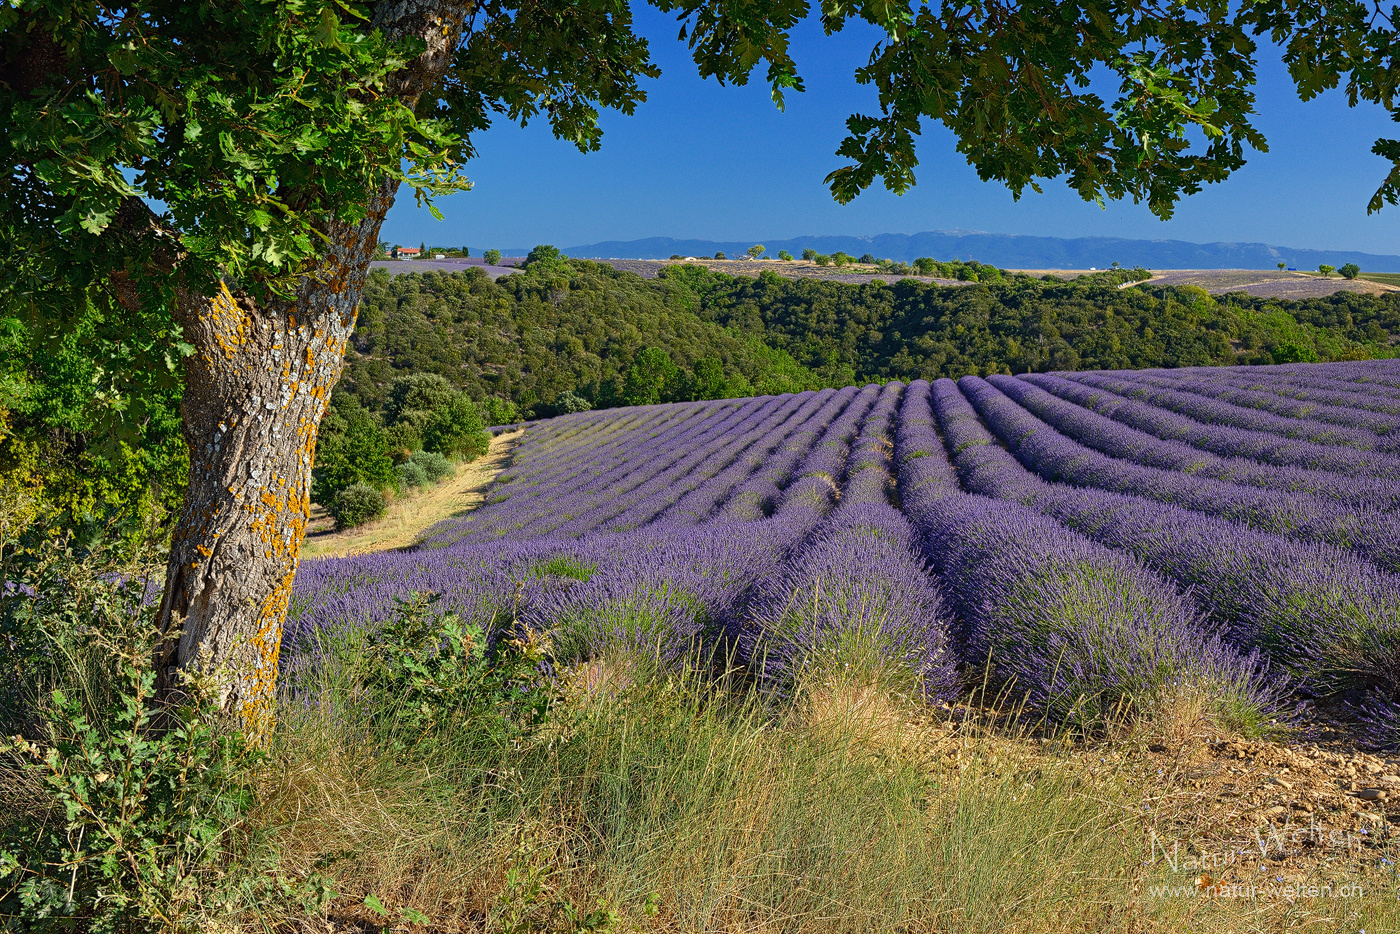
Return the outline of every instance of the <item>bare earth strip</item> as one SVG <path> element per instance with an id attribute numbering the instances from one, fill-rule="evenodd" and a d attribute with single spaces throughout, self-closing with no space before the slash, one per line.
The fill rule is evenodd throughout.
<path id="1" fill-rule="evenodd" d="M 391 500 L 384 518 L 344 532 L 334 532 L 334 522 L 322 507 L 313 506 L 307 535 L 301 550 L 301 558 L 342 557 L 371 552 L 403 548 L 413 545 L 425 530 L 441 520 L 465 514 L 483 503 L 486 489 L 507 464 L 524 431 L 518 430 L 493 437 L 487 456 L 465 465 L 458 465 L 454 475 L 442 483 L 427 490 Z"/>

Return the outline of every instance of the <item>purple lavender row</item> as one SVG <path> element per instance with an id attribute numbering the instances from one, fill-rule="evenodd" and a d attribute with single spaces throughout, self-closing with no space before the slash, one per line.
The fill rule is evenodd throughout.
<path id="1" fill-rule="evenodd" d="M 880 386 L 872 384 L 860 389 L 851 403 L 832 423 L 809 451 L 789 484 L 783 489 L 774 511 L 774 516 L 782 516 L 790 511 L 814 509 L 823 517 L 835 501 L 845 480 L 847 460 L 851 446 L 857 437 L 861 426 L 880 394 Z"/>
<path id="2" fill-rule="evenodd" d="M 1251 487 L 1301 493 L 1339 500 L 1361 507 L 1392 508 L 1400 503 L 1400 481 L 1342 477 L 1330 472 L 1266 465 L 1244 457 L 1219 457 L 1178 441 L 1168 441 L 1130 427 L 1058 397 L 1025 380 L 993 375 L 986 380 L 1037 418 L 1076 441 L 1105 455 L 1152 467 Z"/>
<path id="3" fill-rule="evenodd" d="M 707 419 L 723 415 L 724 411 L 713 406 L 690 405 L 676 408 L 668 413 L 647 411 L 616 417 L 617 425 L 606 424 L 589 435 L 584 435 L 569 445 L 538 450 L 526 437 L 526 444 L 513 463 L 506 479 L 520 484 L 541 486 L 541 496 L 557 495 L 580 477 L 596 477 L 600 472 L 617 466 L 619 456 L 643 444 L 674 437 L 694 430 Z"/>
<path id="4" fill-rule="evenodd" d="M 580 492 L 579 501 L 583 508 L 573 512 L 573 518 L 561 524 L 555 516 L 543 517 L 524 529 L 525 534 L 538 534 L 539 529 L 573 535 L 610 528 L 612 522 L 635 505 L 652 516 L 674 500 L 670 496 L 685 479 L 696 471 L 704 473 L 712 463 L 722 463 L 726 461 L 725 446 L 737 436 L 750 432 L 770 418 L 774 410 L 790 406 L 793 400 L 788 396 L 767 398 L 739 408 L 729 417 L 687 443 L 682 444 L 665 459 L 628 457 L 632 470 L 623 482 L 593 488 L 602 495 L 594 495 L 589 503 L 585 498 L 590 491 Z"/>
<path id="5" fill-rule="evenodd" d="M 1341 363 L 1315 364 L 1317 371 L 1365 384 L 1372 384 L 1400 389 L 1400 359 L 1383 359 L 1368 361 L 1354 361 Z"/>
<path id="6" fill-rule="evenodd" d="M 1219 381 L 1242 389 L 1273 394 L 1302 403 L 1315 402 L 1347 408 L 1377 412 L 1392 416 L 1400 416 L 1400 389 L 1390 389 L 1372 384 L 1367 385 L 1315 376 L 1267 372 L 1251 373 L 1226 372 L 1212 375 Z"/>
<path id="7" fill-rule="evenodd" d="M 1029 469 L 1044 478 L 1156 500 L 1249 525 L 1263 531 L 1351 548 L 1390 570 L 1400 569 L 1400 516 L 1378 509 L 1351 505 L 1307 494 L 1255 489 L 1141 465 L 1104 455 L 1062 434 L 1020 406 L 987 381 L 969 375 L 957 384 L 994 435 Z"/>
<path id="8" fill-rule="evenodd" d="M 533 600 L 524 620 L 533 628 L 551 633 L 555 656 L 562 663 L 602 659 L 626 662 L 654 662 L 665 668 L 675 668 L 714 649 L 740 613 L 761 570 L 781 562 L 806 528 L 771 520 L 757 523 L 718 523 L 701 526 L 654 526 L 627 533 L 590 536 L 569 544 L 569 555 L 586 569 L 584 580 L 544 590 Z"/>
<path id="9" fill-rule="evenodd" d="M 450 552 L 386 551 L 345 558 L 303 561 L 297 573 L 284 634 L 282 660 L 284 665 L 304 664 L 313 659 L 321 642 L 375 627 L 394 614 L 397 600 L 415 592 L 443 594 L 437 611 L 454 613 L 494 634 L 512 616 L 518 602 L 528 603 L 542 578 L 525 570 L 552 555 L 558 547 L 548 542 L 502 542 L 487 546 L 465 547 Z"/>
<path id="10" fill-rule="evenodd" d="M 811 539 L 776 573 L 762 580 L 740 640 L 741 650 L 767 683 L 787 692 L 802 684 L 828 685 L 836 679 L 863 687 L 874 685 L 931 702 L 950 698 L 956 692 L 958 679 L 950 635 L 950 620 L 938 590 L 927 574 L 908 521 L 888 504 L 845 501 Z"/>
<path id="11" fill-rule="evenodd" d="M 1270 434 L 1322 446 L 1342 446 L 1377 455 L 1376 462 L 1389 466 L 1398 459 L 1376 448 L 1377 437 L 1372 433 L 1311 421 L 1288 418 L 1173 389 L 1165 389 L 1121 378 L 1121 373 L 1069 373 L 1054 374 L 1065 379 L 1106 391 L 1176 413 L 1206 424 Z"/>
<path id="12" fill-rule="evenodd" d="M 885 385 L 861 428 L 848 459 L 846 482 L 841 494 L 842 504 L 855 503 L 871 505 L 887 505 L 892 501 L 895 490 L 893 459 L 895 425 L 905 387 L 902 383 L 892 382 Z"/>
<path id="13" fill-rule="evenodd" d="M 493 491 L 493 499 L 473 514 L 431 530 L 430 544 L 438 548 L 470 536 L 479 539 L 516 533 L 545 516 L 562 523 L 572 516 L 560 516 L 560 502 L 571 503 L 576 511 L 591 498 L 606 497 L 618 484 L 643 482 L 645 476 L 629 478 L 639 462 L 658 468 L 678 457 L 690 439 L 711 431 L 731 418 L 739 408 L 731 404 L 708 403 L 682 406 L 685 416 L 655 432 L 631 432 L 596 450 L 591 457 L 579 459 L 569 470 L 525 479 L 517 478 Z"/>
<path id="14" fill-rule="evenodd" d="M 495 521 L 497 512 L 510 513 L 491 509 L 491 502 L 514 497 L 511 511 L 519 515 L 533 499 L 542 510 L 544 501 L 568 489 L 569 482 L 580 472 L 597 474 L 602 464 L 616 464 L 616 453 L 636 444 L 639 435 L 683 430 L 690 421 L 704 413 L 699 407 L 690 406 L 667 412 L 657 411 L 657 407 L 647 407 L 648 411 L 628 412 L 615 417 L 615 424 L 596 426 L 589 422 L 581 422 L 584 432 L 578 437 L 560 445 L 550 444 L 547 436 L 539 443 L 542 434 L 533 426 L 527 433 L 509 468 L 498 477 L 487 506 L 461 520 L 447 520 L 431 529 L 426 540 L 438 546 L 460 540 L 471 534 L 481 537 L 500 532 Z"/>
<path id="15" fill-rule="evenodd" d="M 637 500 L 599 526 L 610 531 L 621 531 L 645 525 L 673 507 L 685 496 L 707 486 L 725 471 L 737 465 L 740 476 L 746 476 L 753 468 L 742 460 L 744 452 L 770 443 L 794 428 L 799 418 L 805 417 L 809 396 L 777 396 L 778 404 L 770 405 L 752 413 L 744 422 L 717 439 L 713 445 L 705 445 L 667 472 L 650 481 L 636 492 Z"/>
<path id="16" fill-rule="evenodd" d="M 1367 477 L 1400 481 L 1400 459 L 1343 446 L 1330 446 L 1285 438 L 1273 433 L 1206 423 L 1167 409 L 1125 397 L 1107 388 L 1098 388 L 1051 374 L 1025 374 L 1020 378 L 1075 404 L 1164 440 L 1180 442 L 1225 458 L 1247 458 L 1264 463 L 1359 478 Z M 1117 388 L 1128 388 L 1126 382 Z"/>
<path id="17" fill-rule="evenodd" d="M 820 392 L 805 392 L 796 397 L 802 404 L 774 429 L 751 439 L 744 439 L 730 448 L 731 458 L 729 463 L 700 482 L 690 483 L 679 489 L 674 502 L 653 517 L 658 521 L 699 523 L 714 517 L 724 504 L 795 436 L 808 433 L 818 423 L 834 390 L 825 390 Z"/>
<path id="18" fill-rule="evenodd" d="M 763 402 L 746 400 L 741 406 L 713 406 L 712 415 L 698 418 L 687 429 L 646 439 L 613 454 L 606 469 L 589 471 L 575 483 L 555 483 L 546 509 L 519 510 L 506 529 L 517 536 L 545 535 L 572 523 L 574 534 L 595 530 L 602 520 L 624 507 L 615 505 L 716 437 L 722 436 Z"/>
<path id="19" fill-rule="evenodd" d="M 898 440 L 899 486 L 905 512 L 920 535 L 922 547 L 960 617 L 970 666 L 993 665 L 999 678 L 1014 684 L 1033 706 L 1065 719 L 1097 721 L 1122 704 L 1147 714 L 1184 692 L 1201 697 L 1224 715 L 1233 710 L 1257 719 L 1273 714 L 1279 704 L 1257 656 L 1242 656 L 1202 630 L 1194 606 L 1167 581 L 1129 556 L 1098 545 L 1025 506 L 962 492 L 933 425 L 929 384 L 920 380 L 909 384 L 900 418 Z"/>
<path id="20" fill-rule="evenodd" d="M 1394 402 L 1389 405 L 1372 394 L 1354 389 L 1342 390 L 1309 389 L 1294 377 L 1283 383 L 1277 382 L 1266 374 L 1243 374 L 1232 372 L 1215 372 L 1208 368 L 1191 368 L 1184 370 L 1153 370 L 1133 372 L 1132 378 L 1150 379 L 1216 398 L 1222 398 L 1242 406 L 1259 408 L 1281 415 L 1362 427 L 1383 437 L 1394 434 L 1400 427 L 1400 416 L 1396 415 Z"/>
<path id="21" fill-rule="evenodd" d="M 1352 431 L 1372 435 L 1367 446 L 1390 453 L 1400 452 L 1400 443 L 1394 436 L 1400 429 L 1400 418 L 1342 407 L 1291 401 L 1268 392 L 1255 392 L 1234 387 L 1224 382 L 1209 378 L 1174 379 L 1160 376 L 1144 375 L 1133 372 L 1126 377 L 1132 382 L 1191 393 L 1208 399 L 1227 403 L 1243 408 L 1257 409 L 1278 416 L 1312 423 L 1342 426 Z"/>
<path id="22" fill-rule="evenodd" d="M 1216 627 L 1238 645 L 1261 648 L 1317 692 L 1350 691 L 1369 697 L 1375 725 L 1392 705 L 1400 704 L 1400 576 L 1383 572 L 1353 553 L 1331 546 L 1292 541 L 1188 510 L 1121 494 L 1048 483 L 1025 469 L 980 423 L 971 404 L 951 381 L 941 380 L 934 390 L 935 410 L 962 480 L 973 491 L 1035 509 L 1106 546 L 1132 554 L 1190 590 Z M 1400 731 L 1388 735 L 1400 741 Z"/>
<path id="23" fill-rule="evenodd" d="M 599 535 L 584 539 L 579 546 L 584 552 L 622 542 L 622 547 L 602 557 L 604 574 L 539 602 L 530 617 L 538 625 L 548 625 L 564 631 L 563 647 L 578 657 L 642 651 L 671 666 L 720 638 L 735 639 L 747 630 L 740 609 L 761 577 L 772 573 L 827 515 L 831 501 L 795 495 L 786 498 L 775 516 L 752 522 L 720 521 L 699 526 L 663 523 L 625 535 Z M 848 444 L 876 393 L 869 386 L 826 427 L 821 439 L 845 439 Z"/>
<path id="24" fill-rule="evenodd" d="M 795 473 L 832 423 L 858 398 L 859 390 L 853 386 L 827 393 L 821 408 L 811 421 L 784 441 L 754 473 L 736 487 L 721 507 L 722 518 L 753 521 L 762 518 L 772 510 L 782 497 L 782 491 L 793 479 Z"/>

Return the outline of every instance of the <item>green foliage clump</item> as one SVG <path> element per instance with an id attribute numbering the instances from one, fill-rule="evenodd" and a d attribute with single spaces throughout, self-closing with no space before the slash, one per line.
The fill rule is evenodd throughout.
<path id="1" fill-rule="evenodd" d="M 952 288 L 909 280 L 859 285 L 765 274 L 754 279 L 707 272 L 689 273 L 689 283 L 702 297 L 701 316 L 729 329 L 747 333 L 791 357 L 827 385 L 1060 370 L 1263 364 L 1305 359 L 1332 360 L 1390 357 L 1400 354 L 1400 296 L 1339 292 L 1325 298 L 1291 302 L 1236 293 L 1212 297 L 1199 288 L 1154 286 L 1120 289 L 1121 284 L 1148 278 L 1144 270 L 1117 270 L 1082 276 L 1071 281 L 1017 276 Z M 964 270 L 984 277 L 992 267 L 965 263 Z"/>
<path id="2" fill-rule="evenodd" d="M 226 723 L 217 702 L 221 671 L 188 681 L 178 703 L 156 698 L 155 660 L 160 639 L 144 591 L 164 566 L 154 554 L 126 557 L 112 542 L 81 549 L 69 534 L 51 534 L 52 509 L 15 536 L 13 500 L 0 506 L 0 578 L 13 585 L 0 590 L 0 736 L 0 784 L 7 796 L 0 822 L 0 914 L 15 930 L 170 931 L 199 929 L 198 922 L 246 898 L 317 902 L 313 894 L 259 873 L 235 878 L 226 865 L 249 844 L 242 829 L 254 799 L 260 754 Z"/>
<path id="3" fill-rule="evenodd" d="M 337 531 L 356 527 L 383 515 L 385 510 L 385 499 L 380 489 L 363 482 L 356 482 L 338 491 L 327 506 L 329 512 L 335 520 Z"/>
<path id="4" fill-rule="evenodd" d="M 427 475 L 421 466 L 411 460 L 407 460 L 396 467 L 399 489 L 414 489 L 428 485 Z"/>
<path id="5" fill-rule="evenodd" d="M 491 265 L 495 265 L 499 264 L 502 258 L 502 253 L 497 249 L 489 249 L 483 254 L 483 258 L 486 264 Z"/>
<path id="6" fill-rule="evenodd" d="M 1345 264 L 1338 270 L 1343 277 L 1349 280 L 1355 279 L 1360 274 L 1361 270 L 1357 264 L 1349 262 Z"/>
<path id="7" fill-rule="evenodd" d="M 519 408 L 513 401 L 497 396 L 491 395 L 482 400 L 479 405 L 486 424 L 492 426 L 514 424 L 524 419 Z"/>
<path id="8" fill-rule="evenodd" d="M 792 261 L 794 258 L 792 254 L 785 250 L 779 250 L 778 255 L 779 259 L 783 261 Z"/>
<path id="9" fill-rule="evenodd" d="M 311 494 L 312 500 L 331 509 L 340 492 L 355 484 L 362 484 L 376 490 L 392 485 L 395 481 L 394 464 L 391 455 L 391 440 L 372 413 L 365 409 L 352 397 L 341 394 L 336 396 L 323 419 L 318 439 Z"/>
<path id="10" fill-rule="evenodd" d="M 448 458 L 438 452 L 418 450 L 410 457 L 409 462 L 417 466 L 423 473 L 428 482 L 436 483 L 451 476 L 454 468 Z"/>
<path id="11" fill-rule="evenodd" d="M 547 697 L 540 691 L 519 690 L 540 681 L 533 665 L 539 658 L 510 650 L 515 647 L 505 643 L 496 664 L 487 659 L 486 634 L 480 625 L 463 620 L 458 614 L 434 612 L 441 594 L 416 594 L 396 599 L 397 608 L 393 617 L 367 638 L 363 682 L 376 708 L 396 708 L 400 743 L 405 735 L 417 738 L 496 709 L 513 708 L 515 716 L 494 721 L 502 730 L 523 721 L 539 722 L 547 710 Z"/>
<path id="12" fill-rule="evenodd" d="M 389 398 L 397 379 L 411 373 L 436 374 L 489 411 L 492 396 L 515 404 L 519 416 L 496 415 L 488 424 L 512 424 L 523 419 L 580 410 L 560 403 L 565 392 L 592 408 L 619 404 L 621 388 L 638 354 L 648 346 L 664 350 L 684 377 L 706 357 L 719 361 L 726 377 L 722 384 L 702 379 L 700 384 L 721 385 L 731 394 L 747 387 L 758 393 L 797 391 L 823 386 L 814 374 L 754 336 L 701 318 L 703 290 L 718 285 L 700 266 L 671 266 L 660 279 L 646 280 L 602 264 L 572 259 L 555 267 L 536 266 L 493 282 L 479 271 L 369 276 L 355 336 L 347 349 L 346 369 L 336 393 L 354 395 L 366 409 L 377 412 L 392 438 L 399 405 Z M 395 441 L 396 457 L 402 459 L 412 446 Z M 406 439 L 422 445 L 420 434 Z"/>
<path id="13" fill-rule="evenodd" d="M 1319 272 L 1322 277 L 1327 278 L 1336 270 L 1334 266 L 1327 264 L 1319 264 Z"/>
<path id="14" fill-rule="evenodd" d="M 554 407 L 557 414 L 568 414 L 590 410 L 592 406 L 589 401 L 569 390 L 565 390 L 556 397 Z"/>
<path id="15" fill-rule="evenodd" d="M 457 394 L 434 410 L 422 431 L 423 445 L 425 450 L 470 461 L 486 453 L 490 442 L 481 413 L 473 402 L 463 394 Z"/>

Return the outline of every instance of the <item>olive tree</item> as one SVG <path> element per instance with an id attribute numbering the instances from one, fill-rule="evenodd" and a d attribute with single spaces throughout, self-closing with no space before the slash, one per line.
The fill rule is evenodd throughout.
<path id="1" fill-rule="evenodd" d="M 463 172 L 476 135 L 496 120 L 547 120 L 555 135 L 588 152 L 601 144 L 600 109 L 631 113 L 646 97 L 638 81 L 659 76 L 625 0 L 136 0 L 112 7 L 85 0 L 11 0 L 0 6 L 0 146 L 9 167 L 0 180 L 0 288 L 4 317 L 56 332 L 75 301 L 98 306 L 129 330 L 122 339 L 184 360 L 183 432 L 191 454 L 188 496 L 174 532 L 160 618 L 168 639 L 159 667 L 167 690 L 179 683 L 179 672 L 209 662 L 234 671 L 223 702 L 256 731 L 270 710 L 281 632 L 308 513 L 308 488 L 320 421 L 336 382 L 384 215 L 404 188 L 435 213 L 432 199 L 471 187 Z M 927 119 L 945 124 L 978 174 L 1020 192 L 1057 177 L 1089 200 L 1132 198 L 1167 218 L 1180 198 L 1229 175 L 1266 142 L 1252 123 L 1258 37 L 1278 48 L 1303 98 L 1344 83 L 1350 98 L 1394 108 L 1396 28 L 1363 5 L 1274 0 L 1252 3 L 969 0 L 960 4 L 855 0 L 819 9 L 828 34 L 858 19 L 879 29 L 880 39 L 853 79 L 876 90 L 876 112 L 852 115 L 827 185 L 843 203 L 878 181 L 899 193 L 915 184 L 916 139 Z M 777 107 L 803 86 L 789 35 L 813 10 L 807 0 L 650 0 L 677 18 L 701 76 L 744 85 L 759 66 Z M 1372 150 L 1393 163 L 1368 207 L 1394 203 L 1400 190 L 1400 141 L 1380 139 Z"/>

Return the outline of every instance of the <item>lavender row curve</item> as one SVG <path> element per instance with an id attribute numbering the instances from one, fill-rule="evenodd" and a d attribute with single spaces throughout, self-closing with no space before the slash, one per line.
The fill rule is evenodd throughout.
<path id="1" fill-rule="evenodd" d="M 1023 374 L 1020 378 L 1075 404 L 1164 440 L 1178 441 L 1223 457 L 1240 457 L 1278 466 L 1331 473 L 1347 477 L 1400 480 L 1400 459 L 1347 447 L 1337 447 L 1290 439 L 1273 433 L 1211 423 L 1120 394 L 1111 386 L 1088 385 L 1053 374 Z"/>
<path id="2" fill-rule="evenodd" d="M 907 390 L 899 424 L 899 487 L 905 512 L 919 532 L 925 553 L 963 622 L 962 637 L 971 667 L 994 664 L 1000 676 L 1015 683 L 1031 704 L 1062 717 L 1099 720 L 1121 704 L 1148 710 L 1178 691 L 1192 691 L 1225 709 L 1233 705 L 1261 717 L 1274 713 L 1278 705 L 1276 694 L 1265 682 L 1265 670 L 1257 657 L 1239 654 L 1201 629 L 1195 607 L 1166 580 L 1128 555 L 1105 548 L 1022 505 L 962 492 L 933 423 L 928 382 L 914 381 Z"/>
<path id="3" fill-rule="evenodd" d="M 1141 465 L 1102 454 L 1060 433 L 1017 404 L 989 382 L 976 377 L 963 377 L 957 384 L 989 428 L 1022 464 L 1041 477 L 1155 500 L 1246 524 L 1256 529 L 1308 541 L 1324 542 L 1352 549 L 1390 570 L 1400 569 L 1400 516 L 1380 509 L 1355 506 L 1315 496 L 1246 487 Z"/>
<path id="4" fill-rule="evenodd" d="M 1222 633 L 1241 646 L 1261 648 L 1317 692 L 1356 691 L 1368 696 L 1377 716 L 1400 702 L 1400 576 L 1383 572 L 1351 552 L 1331 546 L 1299 542 L 1255 531 L 1228 521 L 1123 494 L 1048 483 L 1026 469 L 984 428 L 971 404 L 951 381 L 940 381 L 934 390 L 935 411 L 963 482 L 973 491 L 1030 507 L 1107 546 L 1130 553 L 1190 589 Z M 1386 738 L 1400 741 L 1400 732 Z"/>
<path id="5" fill-rule="evenodd" d="M 1400 481 L 1342 477 L 1329 472 L 1261 464 L 1249 458 L 1216 456 L 1179 441 L 1163 440 L 1065 400 L 1026 380 L 994 375 L 986 380 L 1037 418 L 1076 441 L 1104 455 L 1163 470 L 1175 471 L 1234 484 L 1341 500 L 1355 506 L 1391 509 L 1400 503 Z"/>

